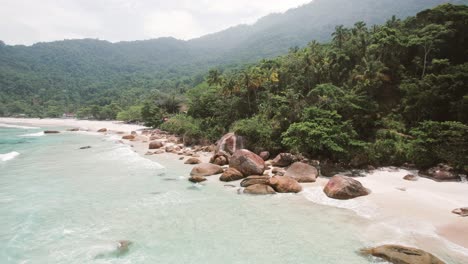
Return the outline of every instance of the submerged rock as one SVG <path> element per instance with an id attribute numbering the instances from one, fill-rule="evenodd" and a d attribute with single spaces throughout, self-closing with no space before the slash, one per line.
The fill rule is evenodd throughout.
<path id="1" fill-rule="evenodd" d="M 276 192 L 283 193 L 297 193 L 302 191 L 302 187 L 294 178 L 285 176 L 274 176 L 269 179 L 268 183 Z"/>
<path id="2" fill-rule="evenodd" d="M 220 181 L 228 182 L 233 181 L 239 180 L 243 178 L 244 178 L 243 174 L 234 168 L 228 168 L 227 170 L 223 172 L 223 173 L 220 177 Z"/>
<path id="3" fill-rule="evenodd" d="M 208 163 L 202 163 L 197 165 L 192 169 L 192 170 L 190 174 L 192 176 L 209 176 L 219 174 L 224 172 L 223 168 L 217 165 Z"/>
<path id="4" fill-rule="evenodd" d="M 245 176 L 256 175 L 262 175 L 265 170 L 265 163 L 263 159 L 254 153 L 245 149 L 241 149 L 236 151 L 230 159 L 229 166 L 236 169 L 240 172 Z"/>
<path id="5" fill-rule="evenodd" d="M 462 208 L 458 208 L 453 210 L 452 213 L 460 215 L 460 216 L 464 217 L 468 216 L 468 207 L 464 207 Z"/>
<path id="6" fill-rule="evenodd" d="M 366 255 L 370 255 L 381 258 L 392 263 L 397 264 L 445 264 L 444 262 L 435 256 L 429 253 L 419 249 L 397 245 L 383 245 L 378 247 L 372 248 L 362 249 L 361 253 Z"/>
<path id="7" fill-rule="evenodd" d="M 350 177 L 338 175 L 334 175 L 329 181 L 323 190 L 328 197 L 336 199 L 344 200 L 351 199 L 356 197 L 368 195 L 370 192 L 370 190 L 366 188 L 358 181 Z"/>
<path id="8" fill-rule="evenodd" d="M 80 147 L 81 150 L 85 149 L 89 149 L 92 147 L 90 146 L 83 146 L 85 147 Z"/>
<path id="9" fill-rule="evenodd" d="M 72 132 L 76 132 L 80 130 L 79 128 L 70 128 L 72 129 L 67 129 L 67 131 Z"/>
<path id="10" fill-rule="evenodd" d="M 269 181 L 270 177 L 268 176 L 250 176 L 241 181 L 240 186 L 243 187 L 247 187 L 256 184 L 269 184 Z"/>
<path id="11" fill-rule="evenodd" d="M 204 176 L 196 175 L 192 176 L 189 179 L 189 181 L 195 183 L 199 183 L 207 180 Z"/>
<path id="12" fill-rule="evenodd" d="M 270 186 L 265 184 L 255 184 L 247 187 L 242 192 L 246 194 L 259 195 L 276 194 L 275 190 Z"/>
<path id="13" fill-rule="evenodd" d="M 295 162 L 287 169 L 284 175 L 284 176 L 288 176 L 293 178 L 297 180 L 298 182 L 302 183 L 311 182 L 315 182 L 318 175 L 318 172 L 316 168 L 310 165 L 300 162 Z"/>
<path id="14" fill-rule="evenodd" d="M 57 134 L 61 132 L 57 131 L 51 130 L 47 130 L 42 133 L 47 134 Z"/>

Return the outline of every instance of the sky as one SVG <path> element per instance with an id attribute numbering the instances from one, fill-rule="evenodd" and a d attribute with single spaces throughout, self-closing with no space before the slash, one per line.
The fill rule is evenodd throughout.
<path id="1" fill-rule="evenodd" d="M 212 33 L 240 24 L 252 24 L 258 19 L 270 13 L 282 12 L 312 1 L 313 0 L 0 0 L 0 40 L 10 45 L 22 44 L 29 45 L 33 43 L 67 39 L 92 38 L 107 40 L 112 42 L 132 40 L 140 40 L 171 36 L 180 39 L 189 39 Z"/>

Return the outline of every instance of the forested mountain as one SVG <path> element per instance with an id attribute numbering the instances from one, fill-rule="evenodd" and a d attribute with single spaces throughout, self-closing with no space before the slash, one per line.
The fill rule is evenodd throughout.
<path id="1" fill-rule="evenodd" d="M 393 15 L 402 18 L 414 14 L 423 9 L 447 2 L 467 4 L 467 0 L 454 0 L 450 1 L 438 0 L 316 0 L 311 3 L 289 11 L 283 14 L 272 14 L 261 19 L 253 25 L 242 25 L 196 39 L 185 41 L 168 38 L 150 40 L 113 43 L 91 39 L 58 41 L 47 43 L 40 43 L 30 46 L 9 46 L 0 41 L 0 115 L 7 115 L 23 113 L 30 116 L 58 116 L 65 112 L 78 112 L 81 108 L 83 116 L 92 116 L 96 118 L 114 118 L 117 112 L 144 100 L 151 91 L 183 91 L 203 81 L 203 74 L 211 67 L 230 67 L 285 53 L 292 47 L 303 46 L 311 40 L 328 41 L 336 25 L 351 25 L 358 21 L 362 21 L 369 25 L 380 24 Z"/>

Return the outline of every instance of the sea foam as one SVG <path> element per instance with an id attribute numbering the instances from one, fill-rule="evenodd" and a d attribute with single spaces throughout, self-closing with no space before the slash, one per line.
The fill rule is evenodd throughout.
<path id="1" fill-rule="evenodd" d="M 37 133 L 33 133 L 21 135 L 19 136 L 23 137 L 38 137 L 46 135 L 43 133 L 45 132 L 38 132 Z"/>
<path id="2" fill-rule="evenodd" d="M 0 161 L 6 161 L 11 160 L 15 158 L 19 155 L 21 154 L 15 151 L 12 151 L 14 152 L 10 152 L 5 154 L 0 154 Z"/>
<path id="3" fill-rule="evenodd" d="M 40 127 L 36 127 L 26 126 L 16 125 L 10 124 L 0 123 L 0 127 L 11 128 L 28 129 L 40 129 Z"/>

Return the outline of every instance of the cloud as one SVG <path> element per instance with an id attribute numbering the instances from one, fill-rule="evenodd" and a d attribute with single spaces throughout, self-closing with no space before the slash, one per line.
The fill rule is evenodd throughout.
<path id="1" fill-rule="evenodd" d="M 182 39 L 188 39 L 215 32 L 242 23 L 252 23 L 261 17 L 273 12 L 282 12 L 313 0 L 184 0 L 40 0 L 0 0 L 1 4 L 0 13 L 0 39 L 9 44 L 31 44 L 41 41 L 61 40 L 67 38 L 97 38 L 112 41 L 147 39 L 167 36 L 171 36 Z"/>

